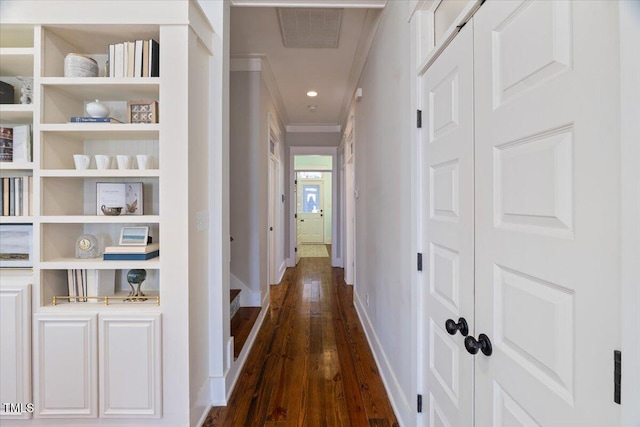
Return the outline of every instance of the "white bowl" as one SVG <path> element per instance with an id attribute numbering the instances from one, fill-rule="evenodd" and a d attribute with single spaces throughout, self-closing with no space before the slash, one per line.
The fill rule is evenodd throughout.
<path id="1" fill-rule="evenodd" d="M 70 53 L 65 57 L 64 64 L 64 77 L 96 77 L 99 75 L 98 64 L 93 58 L 77 53 Z"/>

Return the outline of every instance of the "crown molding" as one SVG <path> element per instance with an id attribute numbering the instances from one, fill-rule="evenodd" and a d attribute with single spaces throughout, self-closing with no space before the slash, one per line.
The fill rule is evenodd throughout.
<path id="1" fill-rule="evenodd" d="M 313 8 L 357 8 L 380 9 L 386 6 L 387 0 L 231 0 L 231 5 L 237 7 L 290 7 Z"/>

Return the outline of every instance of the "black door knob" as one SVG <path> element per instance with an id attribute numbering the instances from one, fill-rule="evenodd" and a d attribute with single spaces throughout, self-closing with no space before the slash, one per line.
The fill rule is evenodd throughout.
<path id="1" fill-rule="evenodd" d="M 445 324 L 445 328 L 450 335 L 455 335 L 457 331 L 461 331 L 460 332 L 462 336 L 467 336 L 469 331 L 467 321 L 462 317 L 458 318 L 458 323 L 455 323 L 453 319 L 448 319 Z"/>
<path id="2" fill-rule="evenodd" d="M 473 336 L 469 336 L 465 338 L 464 342 L 466 350 L 471 354 L 475 355 L 481 350 L 484 355 L 489 356 L 492 354 L 492 345 L 490 340 L 488 336 L 484 334 L 480 334 L 477 341 Z"/>

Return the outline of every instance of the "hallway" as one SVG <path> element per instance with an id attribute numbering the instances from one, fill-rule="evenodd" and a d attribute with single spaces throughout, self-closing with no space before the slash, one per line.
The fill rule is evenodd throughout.
<path id="1" fill-rule="evenodd" d="M 302 258 L 297 267 L 288 269 L 280 285 L 271 286 L 271 305 L 227 406 L 213 408 L 204 424 L 205 427 L 222 426 L 271 426 L 275 425 L 300 426 L 396 426 L 397 422 L 380 377 L 352 301 L 354 288 L 344 285 L 343 270 L 330 267 L 330 258 Z"/>

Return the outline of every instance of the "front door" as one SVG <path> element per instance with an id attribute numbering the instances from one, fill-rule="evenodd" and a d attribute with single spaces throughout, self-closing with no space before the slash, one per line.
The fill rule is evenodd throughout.
<path id="1" fill-rule="evenodd" d="M 473 414 L 473 357 L 466 351 L 463 343 L 464 337 L 459 330 L 452 336 L 446 329 L 446 322 L 463 323 L 457 319 L 464 317 L 471 335 L 474 327 L 474 273 L 473 138 L 473 29 L 470 21 L 422 77 L 422 101 L 425 124 L 421 131 L 420 162 L 423 193 L 422 208 L 423 290 L 423 307 L 422 336 L 425 347 L 422 360 L 423 384 L 430 392 L 424 396 L 425 415 L 424 426 L 472 426 Z"/>
<path id="2" fill-rule="evenodd" d="M 485 333 L 494 345 L 490 358 L 478 352 L 475 369 L 476 426 L 620 426 L 620 406 L 614 403 L 613 350 L 620 347 L 619 288 L 619 155 L 618 110 L 617 2 L 579 1 L 487 1 L 474 17 L 476 239 L 475 244 L 476 334 Z"/>
<path id="3" fill-rule="evenodd" d="M 297 234 L 298 244 L 311 243 L 324 243 L 324 211 L 323 207 L 324 199 L 324 184 L 322 180 L 302 179 L 298 179 L 297 202 Z"/>

